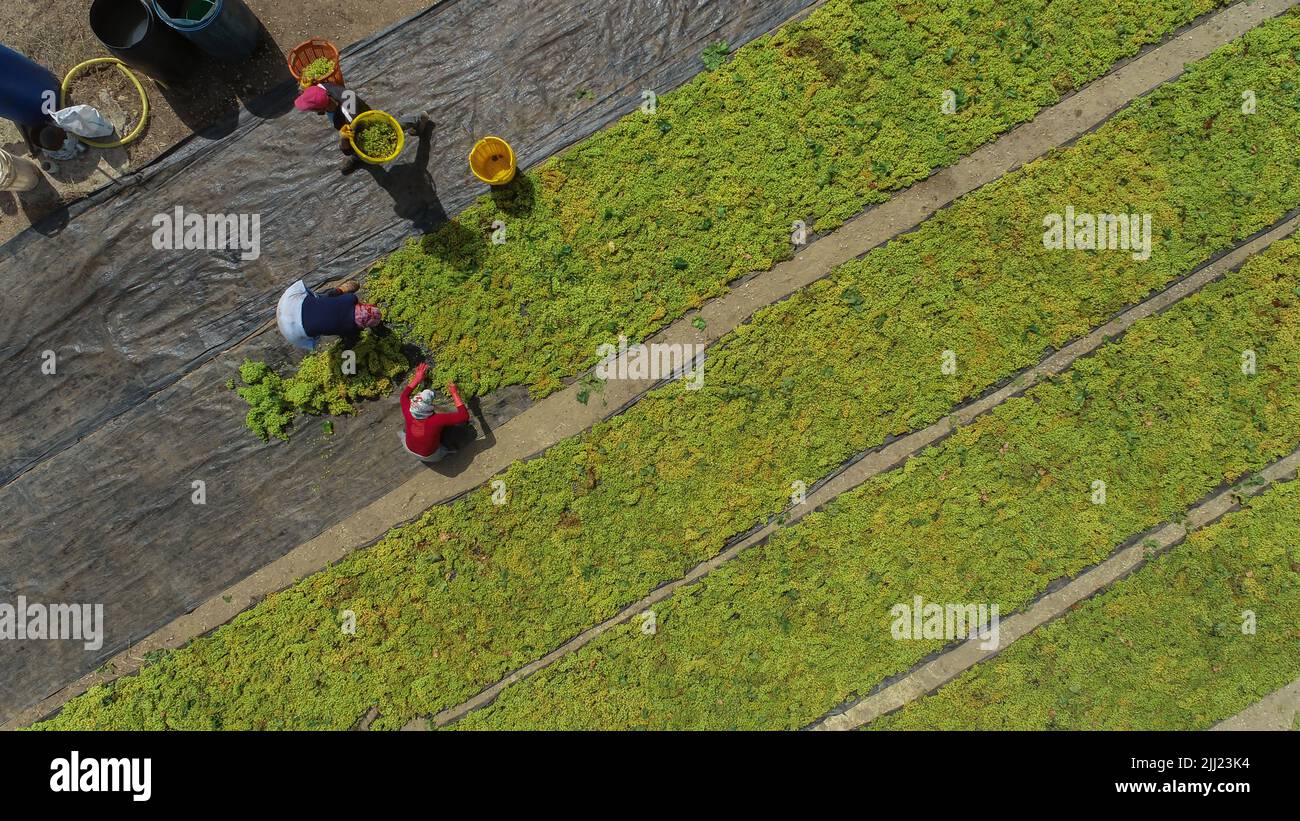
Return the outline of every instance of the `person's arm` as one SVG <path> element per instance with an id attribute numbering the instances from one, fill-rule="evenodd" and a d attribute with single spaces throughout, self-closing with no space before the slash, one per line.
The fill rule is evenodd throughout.
<path id="1" fill-rule="evenodd" d="M 461 398 L 454 383 L 448 383 L 447 390 L 454 400 L 457 410 L 452 412 L 436 414 L 431 418 L 434 423 L 443 426 L 449 426 L 462 424 L 468 421 L 469 415 L 467 407 Z"/>
<path id="2" fill-rule="evenodd" d="M 457 387 L 454 382 L 450 382 L 446 385 L 446 389 L 453 399 L 456 406 L 459 411 L 466 411 L 466 406 L 459 394 Z"/>
<path id="3" fill-rule="evenodd" d="M 321 82 L 316 84 L 325 91 L 329 99 L 337 105 L 341 106 L 344 101 L 344 95 L 346 90 L 344 86 L 332 83 Z"/>
<path id="4" fill-rule="evenodd" d="M 410 409 L 410 397 L 413 388 L 411 384 L 407 384 L 403 389 L 400 396 L 400 405 L 404 419 L 408 424 L 413 418 Z"/>
<path id="5" fill-rule="evenodd" d="M 404 387 L 400 397 L 401 407 L 405 421 L 409 422 L 414 419 L 410 410 L 410 399 L 412 391 L 416 388 L 423 379 L 427 370 L 427 363 L 421 363 L 410 381 Z"/>
<path id="6" fill-rule="evenodd" d="M 404 396 L 409 398 L 410 391 L 417 387 L 424 378 L 427 372 L 428 364 L 422 362 L 417 368 L 406 388 L 404 392 Z"/>

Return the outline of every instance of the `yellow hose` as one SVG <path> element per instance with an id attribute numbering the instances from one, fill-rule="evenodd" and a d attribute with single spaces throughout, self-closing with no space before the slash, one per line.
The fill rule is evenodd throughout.
<path id="1" fill-rule="evenodd" d="M 136 139 L 141 133 L 148 118 L 149 110 L 148 98 L 139 80 L 121 60 L 111 57 L 99 57 L 82 62 L 71 69 L 62 81 L 60 93 L 60 107 L 66 107 L 68 90 L 71 80 L 85 68 L 99 64 L 114 64 L 129 78 L 139 93 L 142 104 L 142 111 L 139 121 L 131 132 L 119 141 L 108 143 L 98 142 L 78 136 L 80 141 L 93 148 L 106 149 L 120 147 Z"/>

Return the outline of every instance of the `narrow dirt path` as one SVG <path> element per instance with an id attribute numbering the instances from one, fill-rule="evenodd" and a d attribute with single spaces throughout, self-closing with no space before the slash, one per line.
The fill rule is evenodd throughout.
<path id="1" fill-rule="evenodd" d="M 1240 507 L 1236 497 L 1258 495 L 1276 482 L 1295 479 L 1300 463 L 1300 448 L 1258 473 L 1267 483 L 1255 486 L 1237 486 L 1223 490 L 1189 510 L 1186 523 L 1168 523 L 1149 533 L 1138 534 L 1104 561 L 1074 578 L 1063 587 L 1039 598 L 1026 609 L 1001 621 L 997 647 L 983 649 L 984 638 L 973 638 L 920 665 L 907 674 L 840 712 L 827 716 L 810 728 L 817 730 L 849 730 L 857 728 L 942 686 L 977 664 L 992 657 L 1021 637 L 1064 614 L 1077 603 L 1102 592 L 1143 565 L 1153 557 L 1181 543 L 1190 531 L 1205 527 Z"/>
<path id="2" fill-rule="evenodd" d="M 685 344 L 712 344 L 764 306 L 776 302 L 828 274 L 832 269 L 913 228 L 963 195 L 1092 130 L 1132 100 L 1180 74 L 1186 66 L 1266 20 L 1298 4 L 1300 0 L 1269 0 L 1237 5 L 1211 15 L 1165 43 L 1142 54 L 966 158 L 866 212 L 791 259 L 738 285 L 729 293 L 675 323 L 649 341 Z M 145 651 L 174 648 L 221 625 L 266 596 L 368 544 L 428 508 L 472 490 L 515 461 L 530 458 L 624 409 L 657 384 L 652 380 L 622 380 L 607 382 L 603 393 L 585 405 L 577 402 L 578 384 L 537 403 L 494 432 L 494 440 L 480 440 L 465 450 L 472 461 L 453 478 L 426 471 L 158 630 L 105 665 L 106 672 L 86 675 L 9 720 L 6 727 L 31 723 L 93 685 L 136 670 Z M 950 432 L 952 422 L 944 421 L 881 449 L 878 456 L 858 462 L 853 478 L 874 468 L 877 473 Z M 1013 384 L 977 402 L 997 403 L 1028 386 Z M 847 473 L 822 488 L 833 496 L 856 483 Z M 1247 243 L 1220 260 L 1227 260 L 1254 243 Z M 695 318 L 705 319 L 704 328 L 696 328 Z M 985 410 L 966 409 L 974 418 Z M 1237 263 L 1227 262 L 1219 273 Z"/>
<path id="3" fill-rule="evenodd" d="M 1296 720 L 1300 715 L 1300 677 L 1296 680 L 1274 692 L 1234 716 L 1224 720 L 1210 729 L 1222 731 L 1251 730 L 1278 730 L 1283 731 L 1296 729 Z"/>

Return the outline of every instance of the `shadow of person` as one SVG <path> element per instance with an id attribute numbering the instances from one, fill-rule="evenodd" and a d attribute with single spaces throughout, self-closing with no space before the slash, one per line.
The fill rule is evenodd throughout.
<path id="1" fill-rule="evenodd" d="M 394 214 L 406 221 L 418 232 L 428 234 L 449 222 L 449 217 L 438 197 L 429 166 L 431 151 L 430 134 L 434 124 L 426 122 L 420 128 L 416 136 L 418 144 L 415 156 L 410 162 L 392 165 L 388 167 L 366 164 L 364 168 L 381 188 L 392 198 Z"/>
<path id="2" fill-rule="evenodd" d="M 68 208 L 61 196 L 43 172 L 35 188 L 21 192 L 11 192 L 28 218 L 32 230 L 47 237 L 56 235 L 66 228 L 70 220 Z"/>
<path id="3" fill-rule="evenodd" d="M 415 367 L 419 363 L 428 359 L 427 354 L 416 344 L 409 342 L 403 342 L 400 346 L 399 351 L 406 359 L 410 367 Z M 378 337 L 383 338 L 394 334 L 395 332 L 386 324 L 382 323 L 373 330 L 374 335 Z"/>
<path id="4" fill-rule="evenodd" d="M 483 413 L 479 398 L 475 397 L 466 403 L 471 415 L 471 422 L 443 430 L 443 443 L 458 450 L 439 461 L 422 463 L 427 468 L 447 477 L 453 477 L 461 473 L 472 463 L 475 456 L 493 447 L 496 443 L 495 434 Z M 483 433 L 476 433 L 475 427 Z"/>

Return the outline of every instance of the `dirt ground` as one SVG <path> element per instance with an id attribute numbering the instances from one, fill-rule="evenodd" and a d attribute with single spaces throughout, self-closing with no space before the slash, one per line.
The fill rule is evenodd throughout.
<path id="1" fill-rule="evenodd" d="M 200 54 L 190 89 L 166 91 L 140 74 L 151 107 L 145 133 L 123 149 L 89 150 L 74 160 L 60 162 L 46 170 L 46 182 L 31 192 L 0 192 L 0 242 L 5 242 L 58 208 L 158 158 L 190 134 L 220 137 L 243 105 L 289 76 L 285 56 L 295 45 L 312 37 L 325 37 L 341 48 L 434 4 L 434 0 L 333 0 L 327 5 L 305 0 L 244 0 L 263 24 L 262 42 L 248 61 L 224 64 Z M 5 44 L 45 66 L 60 79 L 75 65 L 92 57 L 111 56 L 98 42 L 88 23 L 89 0 L 10 0 L 0 5 L 0 26 Z M 69 93 L 74 102 L 86 102 L 97 108 L 122 132 L 133 127 L 139 114 L 138 96 L 133 86 L 114 67 L 88 70 L 75 81 Z M 27 146 L 14 123 L 0 119 L 0 147 L 18 156 L 30 156 Z"/>

